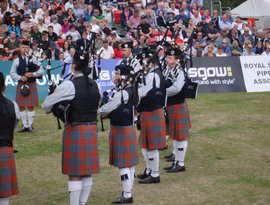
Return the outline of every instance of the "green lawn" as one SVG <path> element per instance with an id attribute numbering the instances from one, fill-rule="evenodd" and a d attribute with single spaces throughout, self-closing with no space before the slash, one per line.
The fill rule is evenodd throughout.
<path id="1" fill-rule="evenodd" d="M 192 123 L 191 136 L 186 158 L 186 173 L 167 174 L 162 168 L 169 165 L 162 157 L 170 153 L 171 149 L 160 152 L 160 167 L 161 183 L 156 185 L 140 185 L 135 180 L 134 193 L 134 205 L 174 205 L 178 204 L 195 205 L 199 204 L 220 205 L 226 204 L 239 205 L 270 205 L 270 92 L 266 93 L 233 93 L 211 94 L 200 94 L 199 100 L 188 100 Z M 43 110 L 36 108 L 35 132 L 30 134 L 15 134 L 15 148 L 19 151 L 16 155 L 17 171 L 19 183 L 20 194 L 12 198 L 11 203 L 17 205 L 60 205 L 69 204 L 69 196 L 67 190 L 67 177 L 61 174 L 61 134 L 63 130 L 57 130 L 56 120 L 53 116 L 45 114 Z M 121 192 L 121 187 L 117 169 L 108 165 L 108 139 L 107 135 L 108 125 L 106 120 L 106 132 L 99 132 L 99 143 L 101 170 L 100 175 L 94 175 L 94 184 L 88 205 L 103 205 L 110 204 L 112 200 L 119 196 Z M 144 168 L 144 163 L 141 156 L 140 162 L 135 171 L 139 174 Z"/>

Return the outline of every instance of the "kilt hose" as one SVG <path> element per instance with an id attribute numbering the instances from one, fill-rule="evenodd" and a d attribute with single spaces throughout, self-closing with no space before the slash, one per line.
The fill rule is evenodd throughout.
<path id="1" fill-rule="evenodd" d="M 187 103 L 182 103 L 180 104 L 179 104 L 167 106 L 167 108 L 169 119 L 169 132 L 170 138 L 174 140 L 180 141 L 187 140 L 185 139 L 189 138 L 189 129 L 191 128 L 190 119 Z"/>
<path id="2" fill-rule="evenodd" d="M 109 164 L 115 166 L 119 168 L 125 168 L 134 166 L 138 164 L 138 144 L 136 135 L 136 131 L 135 126 L 131 125 L 129 126 L 111 126 L 110 132 L 109 135 L 110 153 Z"/>
<path id="3" fill-rule="evenodd" d="M 38 94 L 37 89 L 36 82 L 31 83 L 27 83 L 30 89 L 30 95 L 26 97 L 22 96 L 20 92 L 20 88 L 25 84 L 22 82 L 18 82 L 16 89 L 16 101 L 19 107 L 31 107 L 38 106 Z"/>
<path id="4" fill-rule="evenodd" d="M 166 147 L 166 137 L 165 139 L 166 133 L 166 128 L 164 116 L 164 111 L 162 108 L 149 112 L 141 112 L 140 114 L 141 120 L 140 125 L 141 123 L 141 130 L 140 137 L 139 141 L 140 141 L 141 148 L 144 148 L 150 151 L 150 150 L 161 149 L 165 147 Z"/>
<path id="5" fill-rule="evenodd" d="M 75 176 L 82 176 L 94 174 L 99 173 L 99 159 L 98 150 L 97 129 L 97 125 L 74 125 L 76 126 L 67 125 L 64 130 L 63 136 L 62 151 L 62 173 L 66 175 Z"/>
<path id="6" fill-rule="evenodd" d="M 16 169 L 15 161 L 14 157 L 13 148 L 11 147 L 0 147 L 0 198 L 4 198 L 9 197 L 13 195 L 15 195 L 19 193 L 17 182 Z"/>

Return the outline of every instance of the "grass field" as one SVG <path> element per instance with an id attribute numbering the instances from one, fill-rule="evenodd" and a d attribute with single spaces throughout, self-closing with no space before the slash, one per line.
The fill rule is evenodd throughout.
<path id="1" fill-rule="evenodd" d="M 186 173 L 167 174 L 162 168 L 169 165 L 162 157 L 170 153 L 171 149 L 160 152 L 160 167 L 161 183 L 156 185 L 140 185 L 135 180 L 134 191 L 134 205 L 196 205 L 200 204 L 207 205 L 270 205 L 270 93 L 225 93 L 221 94 L 201 94 L 198 100 L 188 100 L 192 123 L 191 136 L 185 162 Z M 20 194 L 12 198 L 11 203 L 15 205 L 69 205 L 69 196 L 67 190 L 67 177 L 61 174 L 61 134 L 63 130 L 57 130 L 57 124 L 54 117 L 46 114 L 40 108 L 36 110 L 35 132 L 30 134 L 15 134 L 15 148 L 19 151 L 16 155 L 17 171 L 20 190 Z M 107 132 L 99 132 L 99 143 L 101 170 L 100 175 L 94 175 L 94 184 L 88 205 L 103 205 L 110 204 L 112 200 L 119 196 L 121 192 L 120 182 L 117 169 L 108 165 L 108 139 Z M 144 168 L 144 163 L 141 156 L 140 162 L 135 171 L 139 174 Z M 108 131 L 108 121 L 105 126 Z"/>

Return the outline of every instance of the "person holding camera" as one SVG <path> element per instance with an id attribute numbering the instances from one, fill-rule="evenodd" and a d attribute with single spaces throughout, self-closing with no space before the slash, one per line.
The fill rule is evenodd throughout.
<path id="1" fill-rule="evenodd" d="M 42 76 L 44 72 L 43 68 L 39 62 L 34 62 L 34 58 L 31 56 L 29 56 L 30 46 L 30 42 L 25 40 L 24 40 L 20 47 L 20 53 L 21 51 L 20 57 L 14 60 L 10 72 L 10 74 L 13 80 L 18 82 L 16 90 L 16 101 L 19 107 L 22 123 L 22 129 L 18 132 L 33 132 L 33 123 L 35 115 L 34 107 L 38 105 L 38 98 L 36 82 L 36 78 Z M 26 109 L 27 106 L 27 111 Z"/>

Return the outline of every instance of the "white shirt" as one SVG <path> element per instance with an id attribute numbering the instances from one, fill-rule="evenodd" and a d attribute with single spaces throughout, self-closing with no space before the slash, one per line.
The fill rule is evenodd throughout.
<path id="1" fill-rule="evenodd" d="M 103 47 L 99 50 L 98 55 L 101 51 L 102 52 L 100 56 L 102 59 L 112 59 L 114 55 L 114 51 L 112 47 L 110 46 L 109 45 L 107 49 L 106 49 Z"/>

